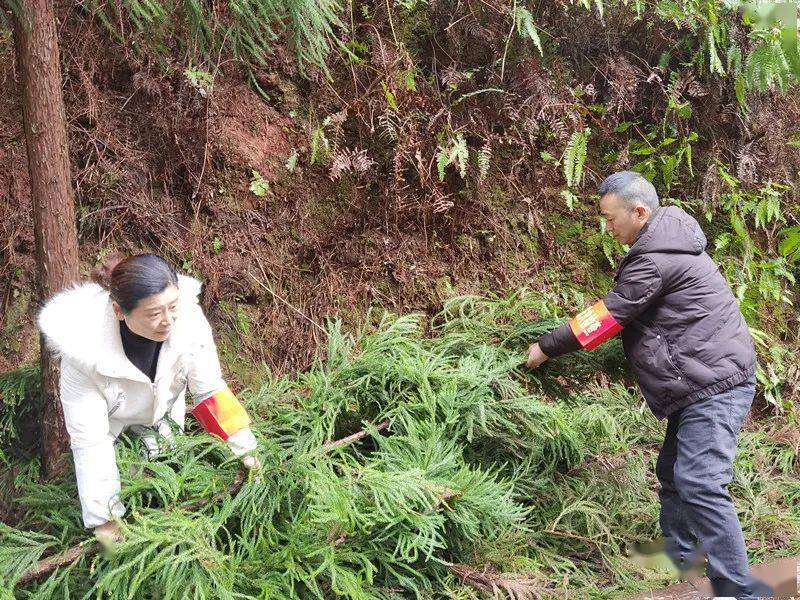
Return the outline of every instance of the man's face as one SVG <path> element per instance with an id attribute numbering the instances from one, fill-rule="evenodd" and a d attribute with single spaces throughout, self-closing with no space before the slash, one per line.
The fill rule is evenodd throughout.
<path id="1" fill-rule="evenodd" d="M 632 208 L 621 201 L 613 194 L 605 194 L 600 200 L 600 211 L 606 222 L 606 230 L 619 242 L 624 245 L 631 245 L 636 239 L 637 235 L 648 219 L 651 213 L 649 209 L 641 205 L 637 205 Z"/>
<path id="2" fill-rule="evenodd" d="M 168 338 L 177 315 L 178 299 L 179 295 L 177 286 L 170 285 L 163 292 L 146 297 L 140 300 L 135 308 L 129 314 L 124 314 L 118 304 L 114 301 L 113 306 L 118 319 L 124 320 L 131 331 L 143 337 L 156 341 L 164 341 Z"/>

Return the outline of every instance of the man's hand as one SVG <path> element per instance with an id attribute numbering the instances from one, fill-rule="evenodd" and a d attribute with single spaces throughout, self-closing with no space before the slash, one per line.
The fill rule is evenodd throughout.
<path id="1" fill-rule="evenodd" d="M 526 367 L 531 368 L 535 368 L 547 361 L 549 357 L 543 353 L 539 346 L 539 342 L 533 344 L 529 347 L 528 356 L 526 363 Z"/>
<path id="2" fill-rule="evenodd" d="M 117 521 L 109 521 L 94 528 L 94 535 L 102 546 L 106 549 L 113 548 L 114 544 L 123 540 L 124 536 Z"/>

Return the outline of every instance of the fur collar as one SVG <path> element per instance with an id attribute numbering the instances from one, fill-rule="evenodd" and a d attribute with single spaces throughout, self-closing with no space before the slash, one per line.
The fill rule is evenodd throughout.
<path id="1" fill-rule="evenodd" d="M 69 359 L 90 373 L 95 370 L 106 375 L 136 379 L 147 378 L 129 362 L 124 353 L 119 332 L 119 323 L 114 313 L 109 293 L 95 282 L 76 284 L 58 293 L 46 302 L 37 319 L 39 328 L 44 335 L 48 348 L 60 357 Z M 178 274 L 179 310 L 172 333 L 162 347 L 162 352 L 183 348 L 191 341 L 196 313 L 200 311 L 198 298 L 202 284 L 198 279 Z"/>

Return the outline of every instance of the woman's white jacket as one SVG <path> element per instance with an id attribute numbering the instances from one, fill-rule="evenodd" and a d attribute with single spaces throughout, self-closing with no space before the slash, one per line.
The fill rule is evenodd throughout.
<path id="1" fill-rule="evenodd" d="M 124 514 L 125 510 L 118 497 L 120 482 L 113 443 L 122 431 L 129 428 L 140 434 L 152 456 L 158 451 L 158 436 L 171 437 L 170 421 L 182 429 L 186 410 L 185 396 L 187 388 L 196 404 L 225 387 L 211 328 L 198 302 L 201 283 L 194 278 L 179 275 L 179 310 L 169 338 L 161 346 L 154 383 L 128 360 L 123 349 L 118 321 L 113 310 L 109 292 L 94 283 L 84 283 L 58 293 L 47 302 L 39 314 L 38 323 L 49 348 L 61 357 L 60 396 L 74 460 L 77 483 L 85 526 L 91 528 Z M 255 449 L 256 441 L 250 429 L 245 427 L 227 439 L 234 454 L 243 455 Z"/>

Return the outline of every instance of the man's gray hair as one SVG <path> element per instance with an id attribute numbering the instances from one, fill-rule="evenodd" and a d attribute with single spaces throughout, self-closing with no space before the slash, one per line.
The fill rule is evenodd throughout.
<path id="1" fill-rule="evenodd" d="M 621 171 L 608 176 L 600 185 L 598 191 L 601 197 L 607 194 L 612 194 L 632 209 L 638 202 L 654 212 L 659 206 L 659 199 L 655 188 L 652 183 L 640 174 L 632 171 Z"/>

